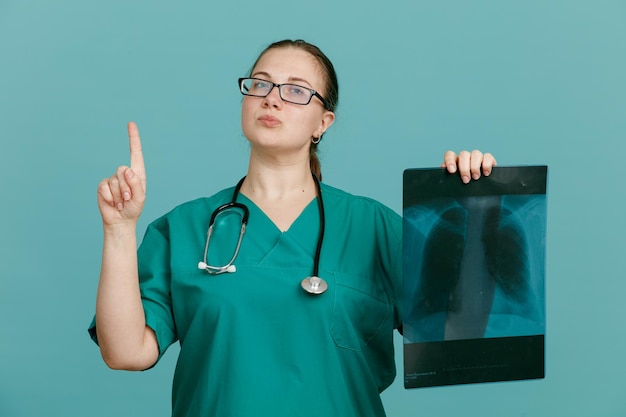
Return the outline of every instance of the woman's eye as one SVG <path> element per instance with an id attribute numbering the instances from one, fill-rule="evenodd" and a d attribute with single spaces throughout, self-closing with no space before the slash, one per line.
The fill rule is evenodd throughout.
<path id="1" fill-rule="evenodd" d="M 256 89 L 266 89 L 268 85 L 268 83 L 263 81 L 255 81 L 253 85 L 253 88 Z"/>
<path id="2" fill-rule="evenodd" d="M 302 95 L 305 94 L 304 90 L 303 88 L 298 86 L 292 85 L 289 89 L 289 94 L 294 96 L 298 95 Z"/>

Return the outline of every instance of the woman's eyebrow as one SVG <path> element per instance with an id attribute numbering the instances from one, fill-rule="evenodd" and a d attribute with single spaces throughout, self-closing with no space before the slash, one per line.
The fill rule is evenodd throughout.
<path id="1" fill-rule="evenodd" d="M 271 75 L 269 73 L 260 71 L 261 72 L 256 72 L 252 74 L 251 73 L 251 77 L 264 76 L 268 78 L 271 78 Z"/>
<path id="2" fill-rule="evenodd" d="M 289 79 L 288 80 L 292 82 L 303 82 L 307 84 L 312 87 L 310 83 L 306 80 L 302 78 L 296 77 L 289 77 Z"/>
<path id="3" fill-rule="evenodd" d="M 289 82 L 301 82 L 305 83 L 311 87 L 312 89 L 312 85 L 306 80 L 302 78 L 298 77 L 290 76 L 288 79 Z M 268 73 L 263 71 L 259 71 L 252 74 L 251 77 L 255 78 L 256 77 L 260 76 L 267 77 L 271 82 L 271 75 Z"/>

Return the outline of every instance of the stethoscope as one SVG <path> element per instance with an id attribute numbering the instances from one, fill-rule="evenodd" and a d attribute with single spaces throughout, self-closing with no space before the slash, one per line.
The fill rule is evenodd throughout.
<path id="1" fill-rule="evenodd" d="M 218 275 L 226 272 L 231 273 L 237 272 L 234 262 L 237 257 L 247 225 L 249 216 L 249 211 L 246 205 L 236 202 L 241 187 L 246 177 L 244 176 L 238 183 L 234 190 L 231 202 L 222 205 L 213 212 L 211 216 L 207 233 L 207 238 L 204 251 L 203 261 L 198 263 L 198 268 L 204 270 L 212 275 Z M 224 266 L 212 266 L 207 263 L 207 257 L 211 236 L 213 232 L 215 221 L 219 214 L 224 213 L 233 209 L 241 210 L 241 227 L 238 240 L 232 257 Z M 316 190 L 318 206 L 320 226 L 315 256 L 312 276 L 304 278 L 301 282 L 301 287 L 307 292 L 311 294 L 319 294 L 323 293 L 328 289 L 328 285 L 323 279 L 319 277 L 319 263 L 325 228 L 325 216 L 320 183 L 316 176 L 313 174 Z"/>

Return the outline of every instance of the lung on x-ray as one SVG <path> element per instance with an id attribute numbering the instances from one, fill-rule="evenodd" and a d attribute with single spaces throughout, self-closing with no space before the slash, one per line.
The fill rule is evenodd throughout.
<path id="1" fill-rule="evenodd" d="M 546 197 L 547 166 L 526 166 L 522 167 L 496 167 L 490 176 L 467 184 L 442 169 L 408 169 L 403 174 L 403 319 L 405 388 L 544 378 L 545 372 L 545 259 L 547 210 Z"/>

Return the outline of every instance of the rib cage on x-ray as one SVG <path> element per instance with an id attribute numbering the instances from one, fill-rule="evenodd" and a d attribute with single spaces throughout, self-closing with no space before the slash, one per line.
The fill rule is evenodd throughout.
<path id="1" fill-rule="evenodd" d="M 439 200 L 428 206 L 405 212 L 405 221 L 414 221 L 415 233 L 409 244 L 413 259 L 421 259 L 422 264 L 404 274 L 416 274 L 412 311 L 405 311 L 405 337 L 408 342 L 436 341 L 539 334 L 543 334 L 543 270 L 533 267 L 533 263 L 542 264 L 529 249 L 529 239 L 545 239 L 532 227 L 524 227 L 520 215 L 528 225 L 535 207 L 545 204 L 545 198 L 522 195 L 518 196 L 486 196 Z"/>

